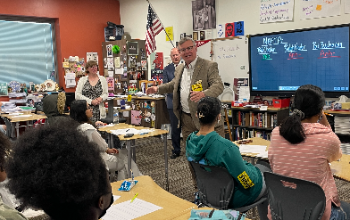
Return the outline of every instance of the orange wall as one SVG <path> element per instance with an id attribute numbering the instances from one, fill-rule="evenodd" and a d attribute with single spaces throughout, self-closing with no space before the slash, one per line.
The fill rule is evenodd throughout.
<path id="1" fill-rule="evenodd" d="M 0 14 L 7 15 L 38 17 L 53 18 L 57 19 L 55 24 L 56 28 L 57 58 L 57 62 L 59 74 L 59 83 L 60 87 L 64 87 L 64 72 L 62 66 L 63 58 L 67 58 L 70 56 L 77 56 L 86 58 L 86 52 L 97 52 L 99 57 L 99 65 L 103 67 L 102 44 L 104 41 L 104 29 L 107 25 L 107 20 L 120 25 L 120 6 L 118 0 L 0 0 Z M 66 89 L 66 92 L 75 92 L 75 89 Z"/>

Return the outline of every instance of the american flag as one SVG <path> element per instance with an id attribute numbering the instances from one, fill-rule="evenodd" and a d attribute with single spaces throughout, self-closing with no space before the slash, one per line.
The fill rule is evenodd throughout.
<path id="1" fill-rule="evenodd" d="M 151 6 L 149 4 L 148 9 L 147 23 L 146 40 L 146 48 L 147 56 L 148 56 L 153 52 L 156 50 L 156 46 L 155 37 L 156 36 L 164 29 L 159 19 L 155 13 L 154 12 Z"/>

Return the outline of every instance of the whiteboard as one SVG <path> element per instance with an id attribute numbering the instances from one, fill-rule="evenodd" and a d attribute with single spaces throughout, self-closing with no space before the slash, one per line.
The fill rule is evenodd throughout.
<path id="1" fill-rule="evenodd" d="M 248 44 L 248 40 L 245 36 L 240 39 L 237 38 L 233 39 L 217 40 L 213 42 L 214 57 L 214 61 L 218 63 L 219 72 L 223 82 L 230 83 L 230 87 L 233 88 L 233 84 L 234 78 L 249 78 L 248 71 L 249 73 Z"/>

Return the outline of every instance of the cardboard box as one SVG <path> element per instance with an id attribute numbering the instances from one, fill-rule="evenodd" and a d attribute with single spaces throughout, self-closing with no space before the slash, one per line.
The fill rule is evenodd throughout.
<path id="1" fill-rule="evenodd" d="M 273 99 L 273 107 L 276 108 L 285 108 L 289 107 L 290 103 L 290 98 L 285 98 L 281 99 Z"/>
<path id="2" fill-rule="evenodd" d="M 348 110 L 350 109 L 350 102 L 345 102 L 341 103 L 342 105 L 341 104 L 341 109 Z"/>

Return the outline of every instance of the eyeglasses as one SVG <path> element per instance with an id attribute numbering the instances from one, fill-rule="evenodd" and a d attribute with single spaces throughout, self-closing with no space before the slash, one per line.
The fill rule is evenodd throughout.
<path id="1" fill-rule="evenodd" d="M 187 51 L 192 51 L 194 47 L 195 46 L 189 46 L 189 47 L 181 49 L 178 50 L 180 51 L 178 52 L 183 53 Z"/>
<path id="2" fill-rule="evenodd" d="M 89 68 L 97 68 L 97 65 L 94 65 Z"/>

